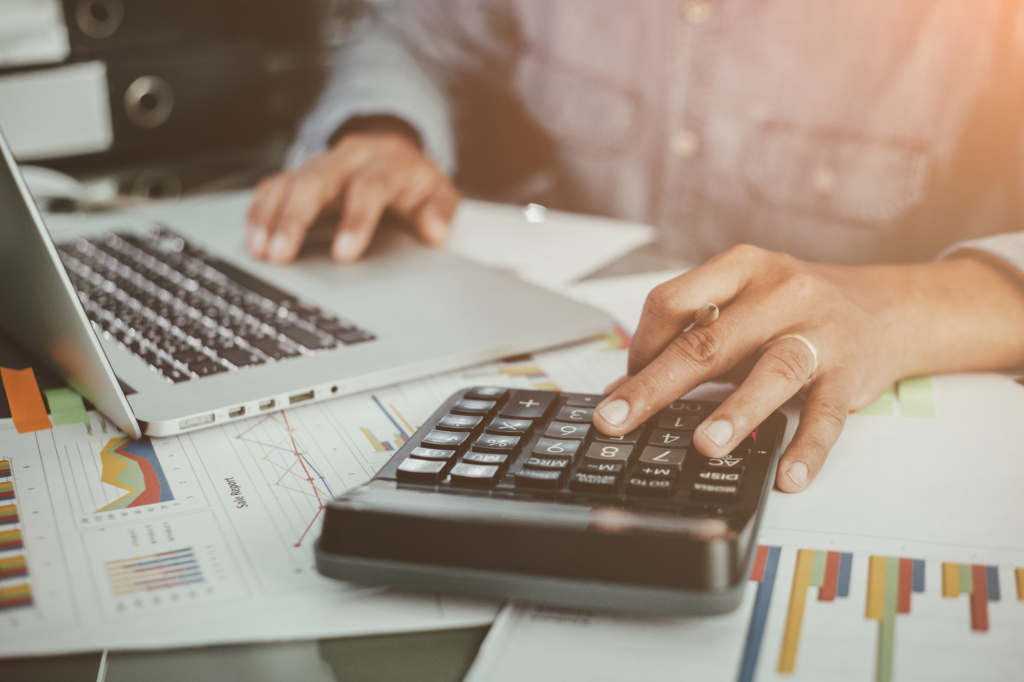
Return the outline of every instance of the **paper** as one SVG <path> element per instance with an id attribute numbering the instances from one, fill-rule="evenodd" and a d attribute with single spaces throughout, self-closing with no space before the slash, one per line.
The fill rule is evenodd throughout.
<path id="1" fill-rule="evenodd" d="M 593 279 L 575 283 L 563 289 L 562 293 L 581 302 L 589 304 L 610 314 L 616 322 L 631 334 L 636 331 L 647 296 L 655 287 L 682 274 L 686 270 L 670 270 L 615 277 Z"/>
<path id="2" fill-rule="evenodd" d="M 530 222 L 523 207 L 468 200 L 462 201 L 455 216 L 449 246 L 452 251 L 472 260 L 517 274 L 524 279 L 543 286 L 560 287 L 586 276 L 640 247 L 653 241 L 655 233 L 652 226 L 605 218 L 547 210 L 542 222 Z"/>
<path id="3" fill-rule="evenodd" d="M 14 426 L 19 434 L 50 429 L 52 427 L 32 368 L 16 370 L 0 367 L 0 375 L 12 416 Z"/>
<path id="4" fill-rule="evenodd" d="M 506 607 L 492 629 L 466 681 L 662 681 L 692 679 L 715 681 L 816 680 L 859 681 L 1018 680 L 1024 659 L 1018 644 L 1024 631 L 1024 543 L 1018 520 L 1024 516 L 1024 462 L 1020 458 L 1019 415 L 1024 413 L 1024 388 L 999 375 L 952 375 L 931 379 L 935 419 L 881 419 L 853 414 L 819 477 L 806 492 L 795 495 L 772 492 L 760 538 L 763 565 L 756 564 L 741 605 L 734 613 L 712 618 L 655 619 L 519 606 Z"/>
<path id="5" fill-rule="evenodd" d="M 0 421 L 0 656 L 68 653 L 77 651 L 195 646 L 236 642 L 318 638 L 409 630 L 465 627 L 491 623 L 498 605 L 490 602 L 361 588 L 321 577 L 313 567 L 313 544 L 318 537 L 325 501 L 369 479 L 443 399 L 459 388 L 487 383 L 522 388 L 596 390 L 619 374 L 625 366 L 625 353 L 598 342 L 508 362 L 500 362 L 170 438 L 131 441 L 94 411 L 88 422 L 20 436 L 9 420 Z"/>
<path id="6" fill-rule="evenodd" d="M 96 61 L 48 69 L 0 75 L 0 125 L 15 157 L 20 162 L 62 157 L 106 151 L 114 143 L 105 63 Z"/>
<path id="7" fill-rule="evenodd" d="M 3 18 L 0 28 L 0 68 L 40 64 L 58 63 L 64 61 L 70 53 L 69 39 L 60 0 L 0 0 L 0 14 Z"/>

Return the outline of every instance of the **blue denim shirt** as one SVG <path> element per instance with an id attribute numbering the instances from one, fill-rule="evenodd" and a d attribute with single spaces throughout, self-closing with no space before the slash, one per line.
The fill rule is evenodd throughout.
<path id="1" fill-rule="evenodd" d="M 1024 153 L 1021 132 L 1024 40 L 1011 30 L 1024 14 L 1015 0 L 578 0 L 391 0 L 373 9 L 352 28 L 320 101 L 303 125 L 289 158 L 292 165 L 324 150 L 332 134 L 352 116 L 386 114 L 402 118 L 418 131 L 429 154 L 448 172 L 455 171 L 464 95 L 476 87 L 511 95 L 554 143 L 553 173 L 576 209 L 653 223 L 666 247 L 702 259 L 738 243 L 749 243 L 815 261 L 845 263 L 914 261 L 971 248 L 1024 272 L 1021 160 Z"/>

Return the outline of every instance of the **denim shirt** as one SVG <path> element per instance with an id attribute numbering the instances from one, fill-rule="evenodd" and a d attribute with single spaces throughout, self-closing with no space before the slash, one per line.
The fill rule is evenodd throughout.
<path id="1" fill-rule="evenodd" d="M 811 260 L 836 263 L 907 262 L 972 250 L 1024 272 L 1022 156 L 1023 32 L 1011 30 L 1024 18 L 1020 3 L 1008 0 L 512 0 L 390 0 L 369 11 L 351 30 L 320 101 L 303 125 L 288 160 L 293 166 L 324 150 L 333 133 L 352 116 L 386 114 L 402 118 L 420 133 L 425 148 L 445 172 L 455 172 L 467 93 L 479 88 L 510 96 L 553 143 L 552 169 L 568 207 L 655 224 L 665 247 L 700 260 L 741 242 Z"/>

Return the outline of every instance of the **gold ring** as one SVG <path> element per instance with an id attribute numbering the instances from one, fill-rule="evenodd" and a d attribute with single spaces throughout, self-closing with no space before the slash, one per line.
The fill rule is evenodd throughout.
<path id="1" fill-rule="evenodd" d="M 819 356 L 816 348 L 808 339 L 801 335 L 797 334 L 787 334 L 776 338 L 773 342 L 773 344 L 784 339 L 793 338 L 798 340 L 805 344 L 812 354 L 814 362 L 812 371 L 807 378 L 808 381 L 812 379 L 817 373 L 819 365 Z"/>

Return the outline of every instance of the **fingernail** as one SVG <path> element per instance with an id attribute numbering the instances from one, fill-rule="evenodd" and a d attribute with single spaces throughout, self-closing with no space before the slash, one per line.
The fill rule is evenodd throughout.
<path id="1" fill-rule="evenodd" d="M 629 404 L 625 401 L 620 399 L 611 402 L 601 408 L 599 412 L 602 417 L 611 424 L 617 426 L 623 423 L 629 415 Z"/>
<path id="2" fill-rule="evenodd" d="M 341 262 L 348 262 L 356 259 L 358 255 L 358 244 L 355 235 L 350 231 L 342 231 L 335 238 L 332 248 L 332 254 L 334 259 Z"/>
<path id="3" fill-rule="evenodd" d="M 269 246 L 269 259 L 275 261 L 284 261 L 289 258 L 290 252 L 289 240 L 285 234 L 281 233 L 277 233 L 271 238 Z"/>
<path id="4" fill-rule="evenodd" d="M 807 480 L 809 471 L 807 465 L 801 461 L 797 461 L 791 465 L 787 470 L 787 474 L 794 484 L 801 488 L 803 488 Z"/>
<path id="5" fill-rule="evenodd" d="M 428 234 L 428 238 L 431 243 L 436 244 L 442 243 L 445 239 L 447 235 L 448 227 L 447 223 L 441 219 L 436 217 L 431 217 L 426 219 L 426 230 Z"/>
<path id="6" fill-rule="evenodd" d="M 247 239 L 250 252 L 255 255 L 262 255 L 266 247 L 267 237 L 267 230 L 263 226 L 257 225 L 249 225 L 247 229 Z"/>
<path id="7" fill-rule="evenodd" d="M 704 433 L 710 440 L 720 447 L 724 446 L 732 439 L 734 432 L 734 428 L 730 422 L 722 420 L 717 420 L 704 427 Z"/>

